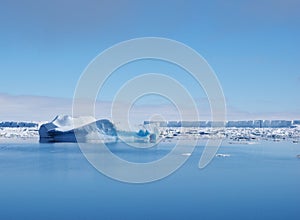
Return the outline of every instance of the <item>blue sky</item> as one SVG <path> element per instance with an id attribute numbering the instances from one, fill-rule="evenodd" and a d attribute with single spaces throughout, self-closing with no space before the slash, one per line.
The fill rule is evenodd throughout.
<path id="1" fill-rule="evenodd" d="M 86 1 L 68 1 L 64 0 L 44 1 L 15 1 L 1 0 L 0 15 L 0 87 L 1 119 L 20 119 L 22 109 L 13 114 L 6 113 L 13 107 L 11 103 L 18 102 L 20 96 L 31 97 L 30 101 L 39 100 L 39 96 L 53 97 L 60 100 L 72 98 L 78 80 L 84 69 L 91 60 L 105 49 L 119 42 L 134 38 L 152 36 L 170 38 L 184 43 L 193 48 L 205 58 L 212 67 L 217 75 L 223 88 L 231 115 L 241 113 L 242 117 L 274 117 L 287 118 L 300 117 L 300 104 L 299 100 L 300 88 L 300 2 L 295 0 L 229 1 Z M 186 76 L 178 72 L 176 76 L 178 81 L 184 82 L 189 86 L 195 99 L 202 99 L 205 95 L 191 82 L 187 81 Z M 111 84 L 103 95 L 103 100 L 107 101 L 111 99 L 110 94 L 120 82 L 118 77 L 112 78 Z M 131 74 L 127 74 L 123 80 L 129 78 Z M 21 108 L 29 108 L 26 103 Z M 7 102 L 9 96 L 11 100 Z"/>

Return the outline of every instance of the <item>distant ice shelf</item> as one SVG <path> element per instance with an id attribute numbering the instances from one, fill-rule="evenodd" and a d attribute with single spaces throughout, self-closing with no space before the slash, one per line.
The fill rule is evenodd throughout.
<path id="1" fill-rule="evenodd" d="M 21 122 L 7 121 L 3 121 L 5 122 L 0 122 L 0 128 L 5 128 L 3 127 L 12 128 L 18 128 L 20 127 L 25 128 L 23 127 L 29 128 L 33 128 L 38 126 L 38 123 L 34 122 Z"/>
<path id="2" fill-rule="evenodd" d="M 223 122 L 201 121 L 144 121 L 144 125 L 151 124 L 155 124 L 159 126 L 160 127 L 200 127 L 198 128 L 204 127 L 202 128 L 209 127 L 213 127 L 244 128 L 287 128 L 300 126 L 300 120 L 241 120 L 237 121 L 229 121 Z"/>

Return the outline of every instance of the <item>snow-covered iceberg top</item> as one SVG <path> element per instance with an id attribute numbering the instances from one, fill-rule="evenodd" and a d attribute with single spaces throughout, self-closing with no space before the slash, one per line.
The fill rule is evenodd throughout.
<path id="1" fill-rule="evenodd" d="M 55 119 L 51 122 L 47 124 L 55 126 L 57 127 L 55 129 L 58 131 L 67 131 L 71 130 L 75 128 L 78 128 L 91 123 L 95 122 L 96 120 L 94 117 L 90 116 L 72 117 L 68 115 L 59 115 L 55 117 Z"/>

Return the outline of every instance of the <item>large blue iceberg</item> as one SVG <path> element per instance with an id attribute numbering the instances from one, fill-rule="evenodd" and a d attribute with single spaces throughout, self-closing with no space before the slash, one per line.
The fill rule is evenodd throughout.
<path id="1" fill-rule="evenodd" d="M 54 120 L 48 123 L 42 124 L 39 129 L 40 142 L 48 143 L 51 142 L 103 142 L 107 143 L 119 141 L 117 140 L 128 142 L 138 142 L 142 143 L 149 142 L 156 142 L 157 133 L 151 133 L 146 129 L 141 129 L 137 132 L 127 131 L 121 130 L 117 130 L 114 124 L 110 121 L 106 119 L 97 120 L 92 117 L 80 117 L 74 118 L 70 116 L 66 115 L 60 115 L 56 116 Z"/>
<path id="2" fill-rule="evenodd" d="M 113 123 L 106 119 L 98 120 L 92 117 L 82 117 L 74 118 L 70 116 L 64 115 L 58 115 L 52 122 L 41 125 L 39 130 L 40 142 L 91 142 L 95 141 L 112 142 L 117 140 L 117 131 Z"/>

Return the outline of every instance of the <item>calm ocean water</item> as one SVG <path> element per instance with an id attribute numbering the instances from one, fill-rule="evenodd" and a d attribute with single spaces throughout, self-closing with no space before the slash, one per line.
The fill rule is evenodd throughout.
<path id="1" fill-rule="evenodd" d="M 230 154 L 230 157 L 216 157 L 205 169 L 199 169 L 198 164 L 203 148 L 199 145 L 192 155 L 182 167 L 171 175 L 161 180 L 152 183 L 140 184 L 123 183 L 109 178 L 100 173 L 90 165 L 81 153 L 77 144 L 68 143 L 54 144 L 24 143 L 4 143 L 0 143 L 0 219 L 165 219 L 299 219 L 300 195 L 300 160 L 296 157 L 300 152 L 300 144 L 293 144 L 289 142 L 265 142 L 254 145 L 235 145 L 223 144 L 218 153 Z M 147 161 L 156 160 L 167 154 L 171 148 L 171 144 L 163 144 L 156 148 L 138 150 L 129 148 L 121 143 L 110 145 L 111 150 L 119 156 L 132 161 Z"/>

